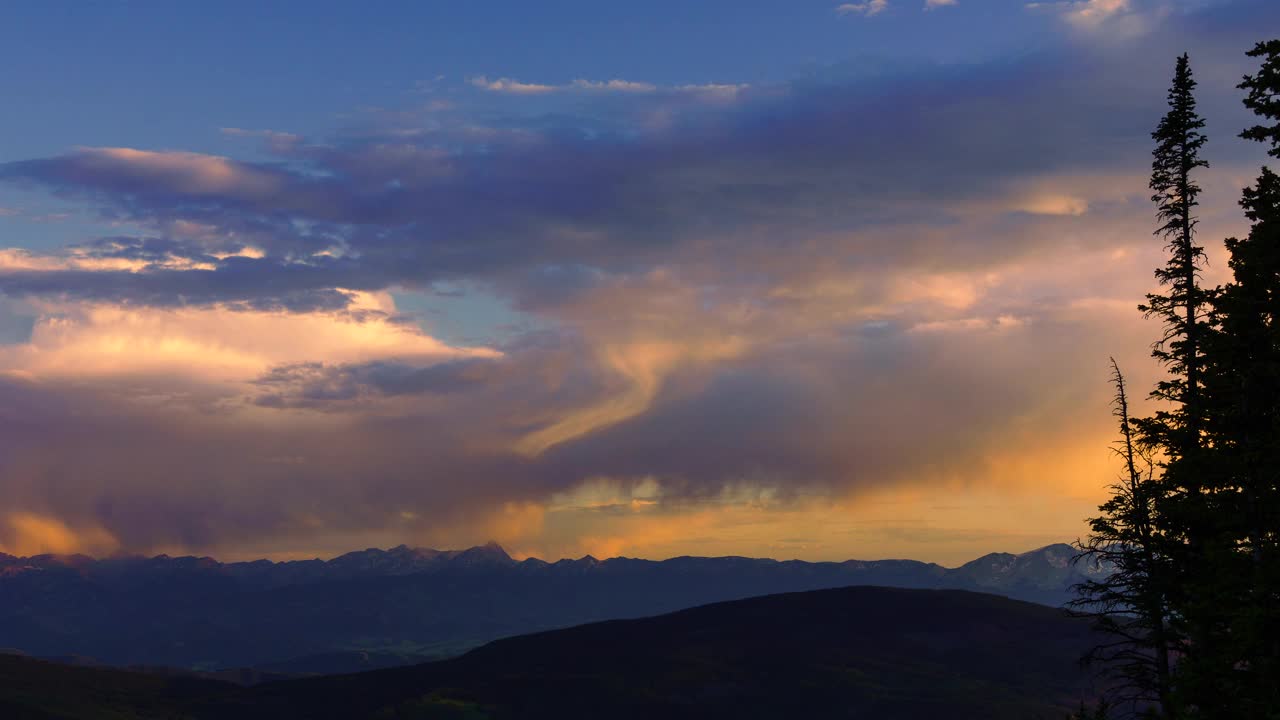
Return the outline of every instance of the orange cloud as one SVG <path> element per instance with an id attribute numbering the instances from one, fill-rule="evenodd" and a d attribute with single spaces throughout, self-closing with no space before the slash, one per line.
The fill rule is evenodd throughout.
<path id="1" fill-rule="evenodd" d="M 234 385 L 250 381 L 276 365 L 300 362 L 349 363 L 392 358 L 425 361 L 499 354 L 489 349 L 452 347 L 422 332 L 417 326 L 394 321 L 395 305 L 389 293 L 353 293 L 352 312 L 299 313 L 233 310 L 216 306 L 168 309 L 101 304 L 42 304 L 28 343 L 0 347 L 0 370 L 36 379 L 100 377 L 118 375 L 171 375 L 199 381 Z"/>
<path id="2" fill-rule="evenodd" d="M 75 529 L 55 517 L 27 512 L 8 513 L 0 527 L 0 551 L 19 556 L 28 556 L 40 554 L 58 554 L 85 553 L 104 554 L 115 550 L 120 546 L 115 538 L 104 529 L 94 526 Z"/>
<path id="3" fill-rule="evenodd" d="M 551 447 L 636 416 L 648 410 L 659 390 L 665 376 L 679 364 L 687 362 L 708 362 L 730 358 L 744 351 L 746 345 L 741 339 L 729 338 L 717 341 L 682 342 L 658 340 L 606 345 L 598 351 L 601 364 L 615 373 L 623 381 L 623 388 L 600 402 L 584 408 L 574 410 L 545 427 L 524 436 L 516 444 L 515 449 L 524 455 L 535 456 Z"/>
<path id="4" fill-rule="evenodd" d="M 165 184 L 175 191 L 197 195 L 229 194 L 240 195 L 261 195 L 279 190 L 280 182 L 270 174 L 224 157 L 188 152 L 160 152 L 121 147 L 81 148 L 78 154 L 84 168 L 89 172 L 113 172 L 128 171 Z"/>
<path id="5" fill-rule="evenodd" d="M 1019 203 L 1015 208 L 1032 214 L 1045 215 L 1055 215 L 1080 216 L 1088 212 L 1089 204 L 1087 200 L 1081 197 L 1065 194 L 1036 194 L 1028 197 Z"/>

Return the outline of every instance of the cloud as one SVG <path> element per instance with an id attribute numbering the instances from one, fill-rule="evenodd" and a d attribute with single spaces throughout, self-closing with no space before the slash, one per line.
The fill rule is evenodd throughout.
<path id="1" fill-rule="evenodd" d="M 658 94 L 700 96 L 711 98 L 731 98 L 750 87 L 746 84 L 709 83 L 705 84 L 686 84 L 671 86 L 662 86 L 647 82 L 619 79 L 602 80 L 575 79 L 563 85 L 553 85 L 523 82 L 505 77 L 492 80 L 483 75 L 468 79 L 471 85 L 487 91 L 520 95 L 535 95 L 557 93 L 579 93 L 594 94 L 613 93 L 639 95 L 654 95 Z"/>
<path id="2" fill-rule="evenodd" d="M 925 10 L 930 10 L 942 7 L 953 6 L 958 5 L 958 0 L 925 0 Z"/>
<path id="3" fill-rule="evenodd" d="M 573 88 L 588 90 L 598 90 L 624 92 L 636 92 L 645 93 L 657 91 L 658 87 L 650 83 L 629 81 L 618 79 L 606 81 L 593 81 L 578 79 L 570 83 Z"/>
<path id="4" fill-rule="evenodd" d="M 96 177 L 118 176 L 120 169 L 128 168 L 136 179 L 138 189 L 153 190 L 161 186 L 174 193 L 198 196 L 209 195 L 243 194 L 249 196 L 261 196 L 277 191 L 280 187 L 278 177 L 248 165 L 231 161 L 226 158 L 187 152 L 158 152 L 124 148 L 85 148 L 79 151 L 75 167 L 85 181 L 91 182 Z"/>
<path id="5" fill-rule="evenodd" d="M 651 83 L 615 79 L 603 81 L 595 81 L 583 79 L 576 79 L 565 85 L 553 85 L 526 83 L 509 78 L 490 80 L 484 76 L 470 78 L 471 84 L 482 89 L 493 92 L 519 94 L 540 94 L 570 91 L 638 93 L 654 93 L 660 88 Z M 689 86 L 690 90 L 695 86 Z"/>
<path id="6" fill-rule="evenodd" d="M 496 357 L 496 352 L 483 348 L 455 348 L 425 334 L 415 325 L 398 321 L 394 303 L 386 293 L 355 293 L 348 309 L 332 312 L 290 313 L 234 309 L 212 306 L 193 308 L 128 307 L 108 304 L 39 304 L 28 342 L 0 347 L 0 371 L 52 381 L 74 379 L 177 376 L 203 383 L 226 384 L 237 388 L 277 366 L 306 361 L 330 363 L 363 363 L 390 360 L 429 364 L 467 357 Z"/>
<path id="7" fill-rule="evenodd" d="M 463 360 L 436 360 L 425 364 L 408 362 L 402 359 L 373 361 L 360 363 L 328 363 L 313 361 L 276 365 L 252 381 L 265 391 L 255 398 L 255 403 L 265 407 L 286 408 L 343 409 L 340 404 L 370 397 L 390 397 L 456 393 L 494 382 L 510 370 L 510 365 L 498 361 L 494 353 L 478 352 Z"/>
<path id="8" fill-rule="evenodd" d="M 493 92 L 498 92 L 529 95 L 549 93 L 558 90 L 555 86 L 541 84 L 525 83 L 509 78 L 502 78 L 490 79 L 485 76 L 477 76 L 468 80 L 471 84 L 479 88 Z"/>
<path id="9" fill-rule="evenodd" d="M 497 523 L 530 552 L 569 547 L 572 534 L 594 553 L 617 547 L 660 553 L 687 522 L 683 506 L 705 502 L 707 530 L 767 497 L 769 506 L 783 511 L 803 495 L 856 492 L 952 481 L 1018 483 L 1021 470 L 992 467 L 1008 446 L 1056 458 L 1052 478 L 1079 482 L 1057 445 L 1076 436 L 1089 413 L 1081 395 L 1105 406 L 1106 384 L 1069 371 L 1091 356 L 1090 339 L 1113 320 L 1109 310 L 1100 325 L 1086 313 L 1009 327 L 1000 338 L 999 362 L 991 362 L 990 335 L 961 328 L 946 333 L 892 333 L 864 342 L 811 338 L 801 353 L 793 346 L 808 333 L 761 337 L 755 351 L 681 360 L 673 351 L 634 347 L 616 361 L 633 364 L 633 376 L 581 352 L 590 347 L 563 340 L 504 350 L 502 357 L 452 358 L 437 363 L 343 358 L 361 346 L 331 329 L 328 350 L 289 350 L 302 334 L 280 337 L 277 345 L 255 338 L 222 349 L 179 340 L 203 336 L 192 331 L 146 347 L 167 349 L 169 361 L 85 364 L 83 374 L 59 363 L 27 364 L 24 377 L 0 374 L 6 432 L 0 440 L 0 475 L 10 509 L 55 517 L 69 529 L 101 527 L 125 549 L 252 553 L 300 542 L 340 550 L 345 542 L 424 538 L 449 527 L 453 544 Z M 650 478 L 663 489 L 659 504 L 675 514 L 633 534 L 622 525 L 609 532 L 561 508 L 549 516 L 538 510 L 589 477 Z M 521 446 L 548 427 L 565 437 L 530 454 Z M 1051 397 L 1041 395 L 1043 374 L 1064 378 Z M 300 355 L 330 358 L 322 364 L 270 363 Z M 32 343 L 57 354 L 68 352 L 39 334 Z M 1090 427 L 1105 435 L 1110 419 L 1101 411 Z M 984 303 L 967 302 L 962 311 L 975 316 L 989 311 Z M 498 514 L 525 529 L 486 519 Z M 561 536 L 540 535 L 554 521 Z M 600 414 L 611 401 L 625 412 Z M 208 337 L 236 340 L 214 327 Z M 276 402 L 244 403 L 270 394 Z M 1134 333 L 1122 323 L 1115 336 Z M 644 402 L 643 413 L 624 406 Z M 120 347 L 138 342 L 122 335 Z"/>
<path id="10" fill-rule="evenodd" d="M 415 138 L 297 146 L 283 163 L 246 163 L 205 155 L 90 150 L 0 166 L 0 177 L 47 186 L 65 197 L 99 203 L 115 217 L 156 233 L 72 250 L 100 262 L 131 262 L 128 268 L 69 266 L 59 274 L 13 264 L 0 272 L 0 290 L 14 296 L 46 296 L 165 305 L 237 303 L 253 308 L 320 309 L 344 306 L 345 290 L 374 291 L 396 286 L 421 289 L 460 278 L 495 281 L 523 307 L 538 308 L 575 286 L 562 282 L 644 270 L 663 263 L 706 264 L 714 247 L 748 255 L 771 251 L 799 238 L 841 238 L 869 261 L 902 248 L 857 239 L 907 212 L 917 212 L 921 228 L 942 223 L 986 195 L 1014 192 L 1043 173 L 1119 164 L 1131 151 L 1117 139 L 1116 128 L 1130 127 L 1159 104 L 1112 86 L 1085 61 L 1066 71 L 1047 60 L 1029 65 L 948 69 L 948 89 L 939 94 L 933 78 L 911 76 L 882 81 L 789 86 L 691 117 L 621 133 L 495 128 L 481 136 L 469 125 Z M 1009 98 L 1007 110 L 992 115 L 989 96 L 967 92 L 977 86 Z M 970 247 L 975 258 L 999 255 L 1010 246 L 984 242 Z M 924 117 L 913 111 L 925 102 L 934 110 Z M 922 234 L 899 242 L 925 244 Z M 1066 104 L 1071 114 L 1047 109 Z"/>
<path id="11" fill-rule="evenodd" d="M 57 518 L 28 512 L 12 512 L 0 518 L 0 551 L 19 556 L 31 556 L 41 554 L 60 554 L 85 553 L 108 554 L 118 548 L 118 543 L 108 532 L 99 527 L 71 528 Z"/>
<path id="12" fill-rule="evenodd" d="M 1106 356 L 1118 355 L 1137 386 L 1154 379 L 1145 355 L 1155 331 L 1134 310 L 1160 260 L 1145 183 L 1151 122 L 1160 116 L 1171 60 L 1187 41 L 1195 57 L 1224 58 L 1202 77 L 1202 106 L 1226 127 L 1239 103 L 1232 87 L 1259 16 L 1220 18 L 1212 35 L 1185 33 L 1197 17 L 1173 15 L 1130 44 L 1094 43 L 1069 34 L 1033 55 L 965 65 L 923 65 L 875 74 L 858 65 L 736 93 L 731 103 L 660 89 L 559 86 L 529 109 L 405 113 L 315 139 L 268 135 L 265 161 L 156 149 L 88 148 L 0 165 L 0 180 L 48 192 L 93 214 L 104 230 L 66 247 L 0 249 L 0 486 L 6 500 L 0 540 L 7 547 L 110 547 L 242 555 L 334 552 L 382 543 L 462 544 L 494 535 L 526 552 L 677 553 L 681 537 L 720 552 L 784 553 L 779 538 L 802 538 L 806 517 L 834 541 L 809 556 L 925 554 L 923 537 L 1032 541 L 1031 523 L 1067 535 L 1109 481 Z M 1240 232 L 1236 195 L 1257 162 L 1223 141 L 1203 182 L 1202 233 L 1206 239 Z M 483 341 L 445 340 L 444 305 L 460 308 L 464 326 L 498 306 L 501 327 Z M 954 515 L 931 509 L 935 497 L 966 508 Z M 8 512 L 41 519 L 14 527 Z"/>
<path id="13" fill-rule="evenodd" d="M 297 134 L 270 130 L 252 130 L 230 127 L 221 129 L 222 134 L 235 137 L 260 138 L 271 152 L 279 154 L 288 154 L 304 141 L 303 137 Z"/>
<path id="14" fill-rule="evenodd" d="M 845 3 L 836 7 L 836 12 L 841 15 L 858 14 L 868 17 L 877 15 L 885 11 L 888 6 L 888 0 L 867 0 L 866 2 L 852 3 Z"/>
<path id="15" fill-rule="evenodd" d="M 1138 18 L 1130 0 L 1062 0 L 1055 2 L 1038 2 L 1028 3 L 1026 7 L 1033 10 L 1046 10 L 1057 13 L 1061 18 L 1073 26 L 1083 30 L 1095 30 L 1116 19 L 1128 16 L 1137 23 L 1128 29 L 1133 32 L 1145 29 L 1146 21 Z M 1161 12 L 1164 8 L 1156 7 L 1153 12 Z"/>
<path id="16" fill-rule="evenodd" d="M 1064 215 L 1077 216 L 1085 214 L 1088 210 L 1088 202 L 1082 198 L 1066 195 L 1047 194 L 1049 195 L 1033 195 L 1028 197 L 1016 206 L 1017 209 L 1034 214 L 1051 215 Z"/>
<path id="17" fill-rule="evenodd" d="M 1083 25 L 1093 25 L 1104 21 L 1120 13 L 1128 11 L 1130 7 L 1129 0 L 1081 0 L 1073 3 L 1065 10 L 1065 14 L 1069 21 Z"/>
<path id="18" fill-rule="evenodd" d="M 195 270 L 211 271 L 216 269 L 217 263 L 232 258 L 260 259 L 265 256 L 261 249 L 250 246 L 236 246 L 210 252 L 207 256 L 189 254 L 179 243 L 153 238 L 102 238 L 95 241 L 56 252 L 39 253 L 17 248 L 0 248 L 0 271 L 23 272 L 95 271 L 137 273 L 160 270 L 175 271 Z"/>
<path id="19" fill-rule="evenodd" d="M 626 388 L 588 407 L 577 408 L 550 424 L 526 435 L 517 442 L 516 449 L 523 454 L 535 456 L 553 447 L 637 416 L 649 409 L 658 393 L 665 378 L 673 369 L 690 360 L 705 362 L 730 358 L 742 352 L 744 343 L 733 337 L 716 343 L 695 344 L 666 341 L 648 341 L 604 346 L 599 351 L 602 364 L 623 379 Z"/>

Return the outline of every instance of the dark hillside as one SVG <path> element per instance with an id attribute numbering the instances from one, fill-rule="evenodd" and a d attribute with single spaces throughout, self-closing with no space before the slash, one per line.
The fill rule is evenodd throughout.
<path id="1" fill-rule="evenodd" d="M 268 684 L 201 710 L 202 717 L 366 717 L 382 711 L 386 717 L 446 717 L 463 709 L 496 718 L 804 717 L 947 718 L 1060 718 L 1089 692 L 1089 680 L 1076 661 L 1091 641 L 1088 627 L 1051 608 L 979 593 L 859 587 L 769 596 L 706 606 L 648 619 L 612 621 L 497 641 L 454 660 L 347 676 Z"/>
<path id="2" fill-rule="evenodd" d="M 645 619 L 616 620 L 500 640 L 450 660 L 347 675 L 272 682 L 248 688 L 213 681 L 61 665 L 15 656 L 0 657 L 0 716 L 7 718 L 194 718 L 199 720 L 317 718 L 520 718 L 822 718 L 1059 720 L 1091 691 L 1089 678 L 1076 662 L 1090 642 L 1088 625 L 1049 607 L 973 592 L 854 587 L 776 595 L 710 605 Z"/>

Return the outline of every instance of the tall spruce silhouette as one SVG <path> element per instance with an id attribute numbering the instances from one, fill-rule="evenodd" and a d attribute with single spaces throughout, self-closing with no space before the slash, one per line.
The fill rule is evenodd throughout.
<path id="1" fill-rule="evenodd" d="M 1149 707 L 1158 718 L 1179 718 L 1174 699 L 1170 650 L 1172 642 L 1168 602 L 1168 561 L 1156 522 L 1156 504 L 1160 490 L 1150 456 L 1137 446 L 1131 421 L 1125 378 L 1112 357 L 1112 381 L 1115 388 L 1114 413 L 1121 435 L 1114 452 L 1120 457 L 1124 470 L 1120 481 L 1111 486 L 1111 498 L 1099 507 L 1100 515 L 1089 520 L 1090 536 L 1078 544 L 1077 563 L 1086 562 L 1095 577 L 1076 586 L 1077 598 L 1068 604 L 1074 613 L 1091 617 L 1097 630 L 1107 639 L 1092 650 L 1085 660 L 1100 667 L 1109 678 L 1109 694 L 1091 715 L 1082 711 L 1080 717 L 1106 717 L 1108 700 L 1130 709 Z"/>
<path id="2" fill-rule="evenodd" d="M 1202 344 L 1207 328 L 1205 308 L 1210 295 L 1200 286 L 1200 270 L 1205 254 L 1195 241 L 1198 220 L 1195 214 L 1201 189 L 1193 176 L 1196 170 L 1210 166 L 1199 154 L 1208 139 L 1202 132 L 1205 122 L 1196 111 L 1195 86 L 1187 53 L 1177 59 L 1173 81 L 1168 93 L 1169 109 L 1151 136 L 1155 142 L 1150 183 L 1160 225 L 1154 233 L 1166 240 L 1169 255 L 1166 265 L 1155 270 L 1155 277 L 1168 292 L 1147 294 L 1146 303 L 1138 307 L 1149 317 L 1157 317 L 1164 323 L 1164 336 L 1153 345 L 1152 356 L 1167 368 L 1169 377 L 1159 382 L 1151 395 L 1166 405 L 1153 416 L 1139 421 L 1144 442 L 1163 448 L 1171 463 L 1181 463 L 1171 478 L 1167 466 L 1165 477 L 1192 492 L 1197 491 L 1198 475 L 1193 466 L 1199 454 L 1204 409 L 1201 400 Z"/>
<path id="3" fill-rule="evenodd" d="M 1161 404 L 1152 416 L 1135 420 L 1138 442 L 1156 453 L 1159 469 L 1152 499 L 1157 536 L 1169 576 L 1162 578 L 1169 623 L 1167 650 L 1184 659 L 1194 653 L 1218 654 L 1223 624 L 1214 611 L 1215 595 L 1199 583 L 1196 569 L 1216 560 L 1210 538 L 1215 536 L 1214 513 L 1207 513 L 1206 476 L 1211 467 L 1204 444 L 1205 406 L 1203 394 L 1204 342 L 1211 331 L 1207 312 L 1213 296 L 1200 285 L 1200 272 L 1205 255 L 1196 241 L 1198 199 L 1201 191 L 1194 174 L 1209 165 L 1199 154 L 1208 140 L 1202 131 L 1205 123 L 1196 110 L 1195 82 L 1187 53 L 1177 58 L 1173 80 L 1168 92 L 1168 110 L 1151 136 L 1155 141 L 1150 186 L 1159 224 L 1154 234 L 1166 240 L 1167 263 L 1154 272 L 1164 291 L 1150 294 L 1139 310 L 1162 321 L 1164 333 L 1152 347 L 1152 356 L 1168 371 L 1150 395 Z M 1170 710 L 1183 701 L 1170 700 Z"/>
<path id="4" fill-rule="evenodd" d="M 1199 514 L 1203 499 L 1205 401 L 1203 392 L 1204 342 L 1210 329 L 1208 308 L 1212 296 L 1201 287 L 1200 272 L 1206 254 L 1195 240 L 1200 189 L 1194 174 L 1209 165 L 1199 154 L 1207 141 L 1194 96 L 1196 85 L 1187 53 L 1177 58 L 1173 79 L 1167 95 L 1168 109 L 1151 135 L 1155 143 L 1150 184 L 1159 224 L 1154 234 L 1165 241 L 1169 259 L 1154 274 L 1165 291 L 1148 294 L 1139 310 L 1162 321 L 1163 335 L 1152 347 L 1152 355 L 1169 373 L 1150 394 L 1161 406 L 1150 418 L 1130 418 L 1124 379 L 1112 361 L 1125 476 L 1090 523 L 1090 537 L 1079 544 L 1080 559 L 1113 571 L 1110 577 L 1081 584 L 1075 610 L 1091 614 L 1107 639 L 1089 657 L 1105 666 L 1117 695 L 1133 710 L 1146 703 L 1149 714 L 1168 719 L 1180 717 L 1183 702 L 1175 657 L 1186 657 L 1190 647 L 1213 648 L 1215 627 L 1187 625 L 1183 610 L 1202 595 L 1192 587 L 1191 571 L 1204 555 L 1209 531 Z M 1148 458 L 1152 464 L 1140 473 L 1138 459 Z"/>
<path id="5" fill-rule="evenodd" d="M 1151 135 L 1157 144 L 1154 150 L 1150 183 L 1160 225 L 1154 233 L 1166 239 L 1170 256 L 1166 265 L 1154 271 L 1156 278 L 1169 289 L 1167 294 L 1149 294 L 1141 310 L 1164 321 L 1166 334 L 1153 348 L 1153 356 L 1166 365 L 1172 377 L 1158 384 L 1155 396 L 1175 403 L 1175 408 L 1158 415 L 1162 426 L 1152 428 L 1168 444 L 1191 454 L 1200 441 L 1197 434 L 1202 414 L 1199 403 L 1202 358 L 1200 344 L 1206 322 L 1203 313 L 1207 297 L 1199 282 L 1199 271 L 1205 252 L 1195 242 L 1197 219 L 1194 213 L 1201 189 L 1193 176 L 1194 171 L 1210 166 L 1199 154 L 1208 139 L 1202 132 L 1206 122 L 1197 114 L 1194 92 L 1197 82 L 1193 79 L 1188 55 L 1184 54 L 1177 59 L 1173 82 L 1168 94 L 1169 110 Z"/>
<path id="6" fill-rule="evenodd" d="M 1206 254 L 1196 242 L 1200 188 L 1194 173 L 1210 165 L 1200 154 L 1207 141 L 1194 94 L 1196 85 L 1187 53 L 1176 59 L 1173 79 L 1167 94 L 1168 110 L 1151 136 L 1155 143 L 1150 184 L 1159 224 L 1154 233 L 1166 241 L 1167 263 L 1154 272 L 1165 292 L 1150 293 L 1139 308 L 1146 316 L 1161 319 L 1164 331 L 1152 348 L 1152 355 L 1169 373 L 1150 394 L 1161 406 L 1152 416 L 1135 420 L 1136 440 L 1159 458 L 1159 471 L 1148 492 L 1154 527 L 1151 542 L 1159 544 L 1160 573 L 1153 591 L 1161 593 L 1166 625 L 1159 654 L 1187 657 L 1189 644 L 1206 651 L 1214 647 L 1218 628 L 1208 621 L 1211 611 L 1194 615 L 1205 623 L 1189 623 L 1184 609 L 1209 597 L 1197 588 L 1190 573 L 1207 559 L 1211 523 L 1200 513 L 1205 501 L 1203 483 L 1208 460 L 1204 451 L 1203 346 L 1210 329 L 1207 310 L 1211 295 L 1201 286 L 1200 271 Z M 1169 717 L 1178 715 L 1172 668 L 1166 668 L 1161 710 Z"/>

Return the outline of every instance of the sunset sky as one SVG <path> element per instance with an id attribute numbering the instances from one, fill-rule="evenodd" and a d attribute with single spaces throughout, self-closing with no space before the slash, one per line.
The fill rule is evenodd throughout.
<path id="1" fill-rule="evenodd" d="M 0 29 L 0 552 L 205 553 L 222 559 L 323 557 L 370 546 L 462 547 L 496 539 L 519 557 L 742 555 L 814 559 L 905 557 L 955 564 L 983 554 L 1074 540 L 1116 476 L 1107 361 L 1113 354 L 1142 393 L 1159 374 L 1147 354 L 1160 329 L 1135 310 L 1163 257 L 1147 187 L 1151 140 L 1178 53 L 1190 52 L 1208 137 L 1200 240 L 1210 251 L 1209 282 L 1222 279 L 1221 239 L 1245 229 L 1236 200 L 1264 160 L 1261 148 L 1234 137 L 1249 121 L 1234 84 L 1253 67 L 1243 52 L 1280 31 L 1280 4 L 1270 0 L 943 0 L 486 1 L 477 3 L 9 3 Z"/>

